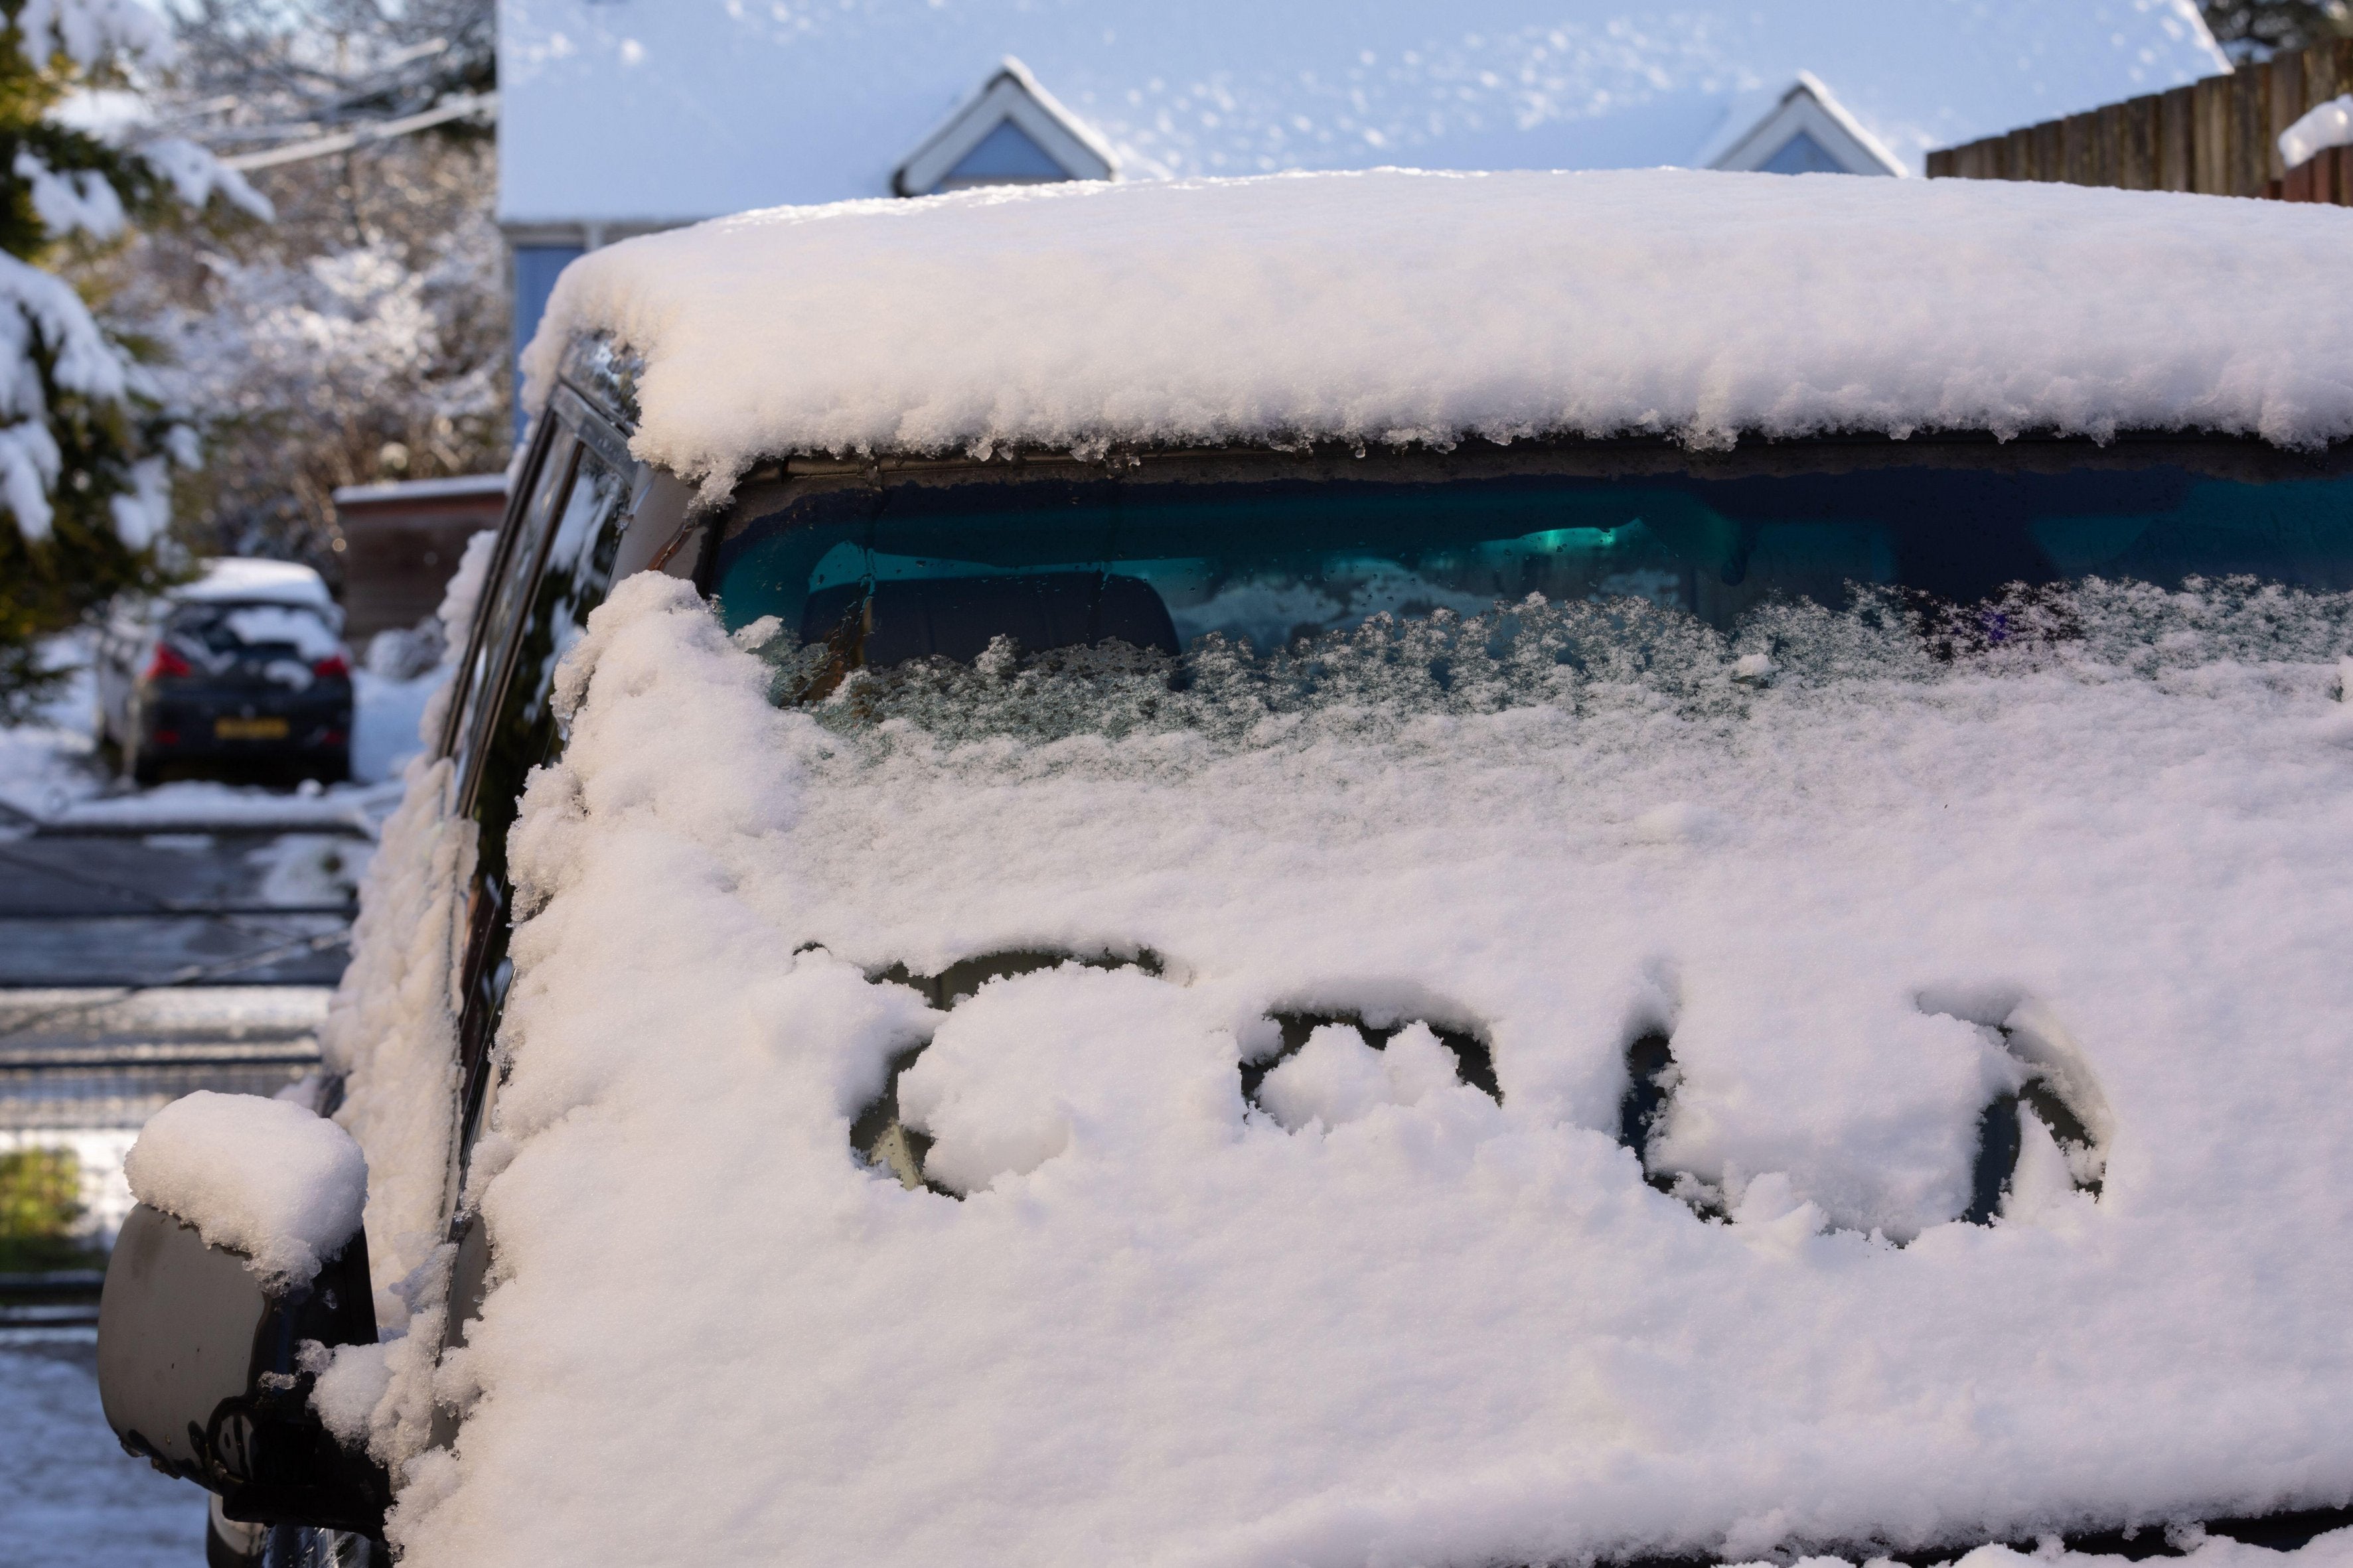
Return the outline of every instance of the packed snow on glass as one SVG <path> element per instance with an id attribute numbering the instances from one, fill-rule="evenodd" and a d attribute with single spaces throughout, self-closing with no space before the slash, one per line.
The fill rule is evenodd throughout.
<path id="1" fill-rule="evenodd" d="M 2353 1128 L 2340 1078 L 2353 919 L 2353 603 L 2243 585 L 2076 589 L 2039 636 L 1939 664 L 1887 603 L 1759 616 L 1727 637 L 1643 605 L 1527 605 L 1329 635 L 1312 691 L 1278 656 L 1197 647 L 1185 682 L 1147 658 L 1053 655 L 854 679 L 814 707 L 784 705 L 796 650 L 768 626 L 733 638 L 682 584 L 649 575 L 621 584 L 561 673 L 571 747 L 533 779 L 513 843 L 521 921 L 494 1127 L 470 1177 L 498 1260 L 482 1316 L 434 1373 L 448 1259 L 430 1237 L 447 1152 L 447 1060 L 455 839 L 427 772 L 378 866 L 368 920 L 402 920 L 338 1038 L 372 1172 L 370 1244 L 416 1273 L 381 1295 L 401 1338 L 338 1355 L 322 1406 L 394 1464 L 403 1489 L 389 1529 L 411 1564 L 726 1557 L 754 1540 L 826 1562 L 1253 1563 L 1557 1560 L 1827 1542 L 1902 1548 L 2346 1503 L 2353 1493 L 2353 1352 L 2341 1331 Z M 1985 1108 L 2024 1089 L 2064 1107 L 2056 1121 L 2020 1101 L 2018 1172 L 1990 1224 L 1964 1220 Z M 1064 957 L 934 1008 L 885 974 L 1005 952 Z M 1672 1054 L 1643 1158 L 1620 1142 L 1630 1045 L 1651 1037 Z M 851 1128 L 886 1093 L 927 1148 L 918 1183 L 852 1149 Z M 453 1451 L 423 1446 L 433 1398 L 468 1411 Z M 1494 661 L 1434 679 L 1434 646 Z M 1281 1061 L 1281 1015 L 1323 1021 Z"/>
<path id="2" fill-rule="evenodd" d="M 439 1229 L 451 1156 L 449 1105 L 457 1086 L 454 962 L 463 952 L 457 893 L 471 866 L 471 836 L 450 811 L 451 764 L 431 754 L 447 716 L 450 687 L 446 678 L 434 686 L 416 725 L 422 750 L 406 762 L 399 804 L 382 826 L 379 851 L 370 863 L 353 930 L 353 959 L 340 984 L 321 1037 L 322 1053 L 338 1068 L 365 1067 L 348 1077 L 341 1119 L 377 1157 L 372 1161 L 364 1215 L 374 1278 L 396 1282 L 427 1262 Z M 448 668 L 461 658 L 497 539 L 486 530 L 472 536 L 438 607 Z M 407 1321 L 407 1302 L 396 1290 L 378 1289 L 378 1320 L 397 1326 Z"/>

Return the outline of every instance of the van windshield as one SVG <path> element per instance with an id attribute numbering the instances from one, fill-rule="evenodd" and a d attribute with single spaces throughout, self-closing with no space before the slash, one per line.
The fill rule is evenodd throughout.
<path id="1" fill-rule="evenodd" d="M 1973 605 L 2015 584 L 2041 586 L 2089 578 L 2159 584 L 2241 576 L 2324 593 L 2353 589 L 2353 479 L 2320 472 L 2223 477 L 2158 453 L 2156 460 L 2030 472 L 1924 465 L 1718 479 L 1687 471 L 1633 476 L 1522 475 L 1418 481 L 1277 478 L 1188 483 L 1145 477 L 807 482 L 748 492 L 723 534 L 713 585 L 731 628 L 772 617 L 806 645 L 831 640 L 850 666 L 884 667 L 929 654 L 970 661 L 1003 635 L 1027 654 L 1112 639 L 1177 655 L 1215 633 L 1266 651 L 1387 615 L 1407 620 L 1443 610 L 1472 616 L 1538 595 L 1550 603 L 1631 599 L 1680 612 L 1725 634 L 1770 602 L 1845 606 L 1859 587 L 1896 588 L 1941 605 Z"/>

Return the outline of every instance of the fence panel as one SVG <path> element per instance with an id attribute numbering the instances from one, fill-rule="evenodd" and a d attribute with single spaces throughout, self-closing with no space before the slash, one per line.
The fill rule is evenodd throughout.
<path id="1" fill-rule="evenodd" d="M 2353 205 L 2340 175 L 2341 157 L 2300 174 L 2284 167 L 2277 137 L 2311 108 L 2353 90 L 2353 39 L 2342 39 L 2242 67 L 2229 74 L 1928 153 L 1926 171 L 1930 178 L 2002 179 Z"/>

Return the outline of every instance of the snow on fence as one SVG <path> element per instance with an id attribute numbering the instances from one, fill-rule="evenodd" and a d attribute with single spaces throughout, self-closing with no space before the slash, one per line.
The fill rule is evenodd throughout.
<path id="1" fill-rule="evenodd" d="M 2241 66 L 2233 72 L 1927 154 L 1928 177 L 2030 181 L 2353 205 L 2343 149 L 2330 149 L 2291 171 L 2277 146 L 2280 135 L 2312 109 L 2353 89 L 2353 39 L 2342 39 Z"/>

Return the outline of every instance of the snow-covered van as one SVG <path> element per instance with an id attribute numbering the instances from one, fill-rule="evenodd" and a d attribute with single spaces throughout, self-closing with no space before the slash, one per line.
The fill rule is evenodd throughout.
<path id="1" fill-rule="evenodd" d="M 650 1563 L 1438 1565 L 2184 1555 L 2209 1568 L 2353 1562 L 2353 215 L 2328 208 L 2057 187 L 1675 174 L 1441 176 L 1389 174 L 1032 190 L 756 214 L 602 249 L 567 270 L 525 368 L 535 428 L 501 535 L 452 594 L 463 653 L 373 869 L 312 1101 L 183 1100 L 143 1135 L 100 1332 L 107 1408 L 129 1446 L 220 1494 L 219 1553 L 438 1568 Z"/>

